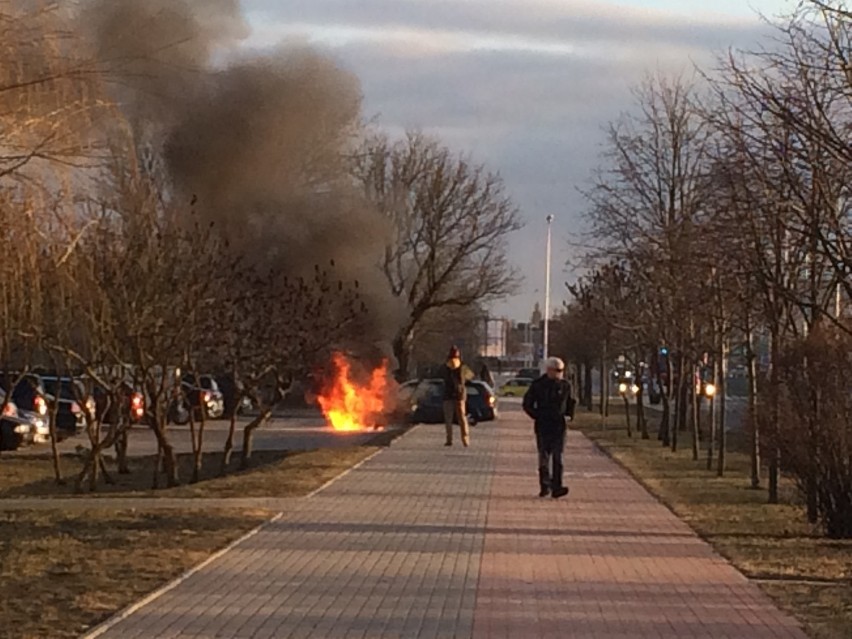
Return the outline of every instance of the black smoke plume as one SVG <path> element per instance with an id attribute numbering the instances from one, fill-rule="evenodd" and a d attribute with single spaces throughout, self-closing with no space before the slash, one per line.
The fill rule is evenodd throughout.
<path id="1" fill-rule="evenodd" d="M 155 149 L 177 197 L 197 198 L 197 209 L 215 223 L 237 250 L 282 272 L 299 275 L 313 270 L 315 264 L 337 263 L 337 272 L 359 280 L 374 320 L 375 339 L 383 336 L 396 318 L 395 305 L 377 268 L 383 248 L 386 229 L 382 217 L 366 203 L 348 176 L 346 155 L 361 123 L 361 94 L 358 79 L 327 57 L 309 49 L 284 47 L 271 52 L 249 53 L 243 45 L 250 32 L 237 0 L 90 0 L 80 15 L 81 25 L 90 36 L 100 60 L 107 65 L 115 94 L 138 139 Z"/>

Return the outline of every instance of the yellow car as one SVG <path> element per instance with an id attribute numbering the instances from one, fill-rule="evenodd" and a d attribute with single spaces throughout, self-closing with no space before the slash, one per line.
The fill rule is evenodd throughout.
<path id="1" fill-rule="evenodd" d="M 523 397 L 534 380 L 530 378 L 512 378 L 505 383 L 500 389 L 500 395 L 504 397 Z"/>

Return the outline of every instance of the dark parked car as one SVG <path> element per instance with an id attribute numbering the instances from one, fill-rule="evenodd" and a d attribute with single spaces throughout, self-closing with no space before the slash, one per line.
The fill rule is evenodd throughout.
<path id="1" fill-rule="evenodd" d="M 131 424 L 137 424 L 144 421 L 146 409 L 145 394 L 134 387 L 130 382 L 126 381 L 120 387 L 117 393 L 119 397 L 118 401 L 111 401 L 109 392 L 99 384 L 92 384 L 92 395 L 97 415 L 102 422 L 108 424 L 118 423 L 120 411 L 126 411 L 125 416 Z"/>
<path id="2" fill-rule="evenodd" d="M 47 415 L 48 405 L 45 397 L 46 393 L 41 379 L 37 375 L 31 374 L 10 373 L 6 374 L 0 373 L 0 389 L 6 393 L 8 384 L 14 386 L 11 392 L 11 401 L 17 406 L 18 410 L 28 411 L 43 416 Z"/>
<path id="3" fill-rule="evenodd" d="M 35 429 L 28 419 L 20 415 L 17 407 L 13 401 L 5 402 L 5 393 L 0 389 L 0 407 L 2 407 L 2 414 L 0 414 L 0 450 L 7 451 L 16 450 L 21 447 L 30 444 L 34 441 Z"/>
<path id="4" fill-rule="evenodd" d="M 41 375 L 43 386 L 52 418 L 52 405 L 54 401 L 58 402 L 55 424 L 57 435 L 60 439 L 80 433 L 85 425 L 83 406 L 93 411 L 96 407 L 93 399 L 89 398 L 81 381 L 70 377 Z"/>
<path id="5" fill-rule="evenodd" d="M 444 422 L 443 409 L 443 381 L 439 379 L 429 379 L 405 383 L 401 388 L 400 393 L 402 401 L 410 405 L 410 421 L 417 423 L 440 423 Z M 470 420 L 475 423 L 494 420 L 498 417 L 497 400 L 496 394 L 486 383 L 479 380 L 474 380 L 466 382 L 467 393 L 466 412 Z"/>
<path id="6" fill-rule="evenodd" d="M 467 412 L 477 422 L 495 421 L 498 417 L 497 396 L 495 391 L 486 382 L 479 380 L 473 380 L 466 383 L 467 389 Z"/>
<path id="7" fill-rule="evenodd" d="M 519 371 L 516 377 L 521 378 L 526 378 L 534 380 L 542 376 L 542 372 L 537 368 L 524 368 Z"/>
<path id="8" fill-rule="evenodd" d="M 197 412 L 204 408 L 206 417 L 213 419 L 220 419 L 224 413 L 224 398 L 214 377 L 210 375 L 196 375 L 188 373 L 182 376 L 182 390 L 190 406 Z"/>

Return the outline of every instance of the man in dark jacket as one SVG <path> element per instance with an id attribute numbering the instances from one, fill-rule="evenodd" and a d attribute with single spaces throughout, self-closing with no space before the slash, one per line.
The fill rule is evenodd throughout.
<path id="1" fill-rule="evenodd" d="M 464 372 L 459 349 L 454 346 L 450 350 L 446 364 L 443 369 L 442 374 L 444 385 L 443 408 L 446 430 L 446 446 L 453 446 L 453 426 L 454 418 L 457 418 L 460 426 L 462 443 L 466 448 L 469 444 L 469 429 L 466 414 L 466 390 Z"/>
<path id="2" fill-rule="evenodd" d="M 568 495 L 568 488 L 563 485 L 563 456 L 567 426 L 566 417 L 572 418 L 575 402 L 570 384 L 564 379 L 565 364 L 562 360 L 554 357 L 547 360 L 547 373 L 533 382 L 524 397 L 523 408 L 527 415 L 534 420 L 539 462 L 540 497 L 550 496 L 558 498 Z"/>

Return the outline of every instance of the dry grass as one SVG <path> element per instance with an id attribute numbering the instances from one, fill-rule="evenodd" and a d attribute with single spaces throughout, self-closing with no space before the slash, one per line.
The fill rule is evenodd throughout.
<path id="1" fill-rule="evenodd" d="M 120 511 L 100 507 L 70 515 L 59 510 L 0 512 L 0 582 L 4 596 L 0 598 L 0 639 L 63 639 L 76 636 L 199 562 L 269 517 L 272 513 L 229 509 L 225 511 L 205 510 L 182 513 L 175 511 Z M 293 497 L 307 494 L 385 445 L 389 445 L 392 435 L 386 435 L 367 446 L 289 454 L 257 451 L 250 470 L 217 477 L 221 458 L 217 452 L 204 460 L 207 471 L 202 482 L 167 490 L 150 491 L 153 458 L 133 459 L 132 475 L 116 476 L 117 485 L 103 487 L 103 495 L 114 497 L 179 497 L 204 498 L 253 497 Z M 71 486 L 57 486 L 53 481 L 49 459 L 5 458 L 0 463 L 0 498 L 68 496 Z M 187 477 L 190 460 L 186 455 L 181 461 Z M 65 459 L 67 468 L 80 460 Z"/>
<path id="2" fill-rule="evenodd" d="M 766 491 L 749 488 L 749 458 L 738 452 L 729 454 L 726 477 L 720 478 L 705 469 L 705 460 L 693 462 L 688 434 L 681 433 L 682 445 L 680 452 L 672 453 L 653 438 L 648 441 L 627 437 L 623 425 L 624 417 L 616 413 L 611 418 L 605 431 L 598 416 L 583 414 L 578 417 L 576 426 L 628 469 L 649 489 L 749 577 L 760 580 L 761 586 L 782 605 L 803 621 L 813 637 L 821 639 L 847 639 L 852 636 L 852 541 L 834 541 L 826 539 L 807 524 L 803 509 L 789 485 L 784 492 L 785 504 L 772 506 L 766 503 Z"/>
<path id="3" fill-rule="evenodd" d="M 97 511 L 67 514 L 57 511 L 0 513 L 0 581 L 4 595 L 0 600 L 0 639 L 62 639 L 74 637 L 201 561 L 266 518 L 267 513 L 227 511 L 185 514 L 174 512 L 140 513 Z"/>
<path id="4" fill-rule="evenodd" d="M 130 458 L 130 474 L 120 475 L 110 468 L 113 485 L 101 481 L 95 493 L 74 494 L 74 478 L 82 467 L 82 460 L 76 455 L 65 455 L 62 459 L 63 472 L 67 479 L 64 485 L 56 485 L 50 460 L 43 457 L 3 457 L 0 462 L 0 498 L 45 497 L 193 497 L 206 498 L 255 497 L 295 497 L 308 493 L 391 442 L 403 430 L 396 430 L 378 434 L 368 445 L 300 452 L 274 451 L 257 451 L 253 454 L 250 469 L 239 471 L 239 454 L 234 455 L 227 474 L 221 475 L 222 452 L 204 453 L 200 482 L 169 489 L 151 490 L 155 457 Z M 186 483 L 191 476 L 192 456 L 187 454 L 178 456 L 181 480 Z"/>

